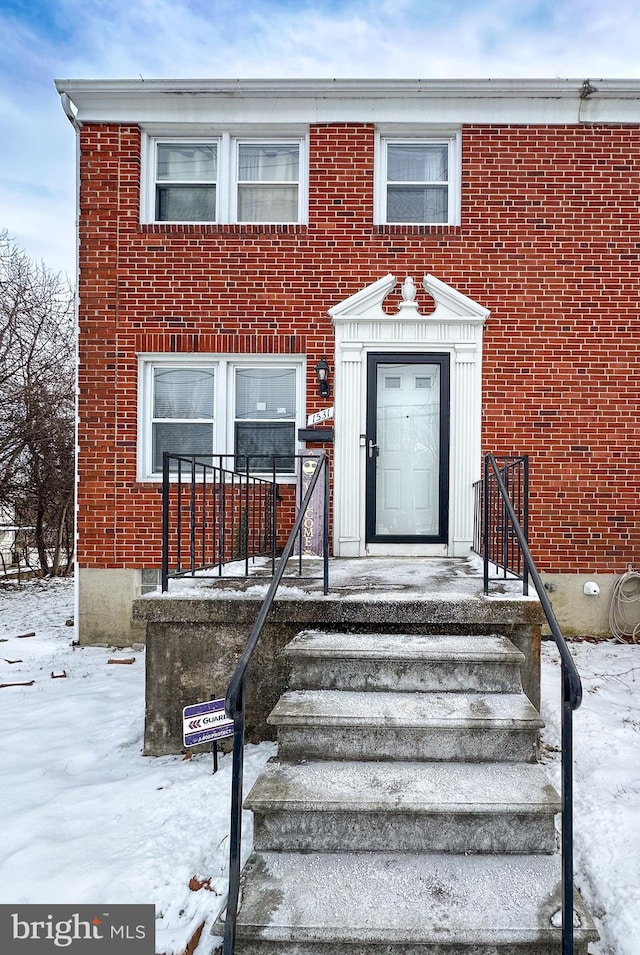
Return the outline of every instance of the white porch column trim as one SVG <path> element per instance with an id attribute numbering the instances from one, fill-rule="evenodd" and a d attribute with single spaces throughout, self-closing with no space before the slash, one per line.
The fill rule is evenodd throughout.
<path id="1" fill-rule="evenodd" d="M 338 376 L 336 363 L 335 386 L 335 407 L 343 409 L 340 428 L 336 429 L 334 446 L 336 463 L 334 467 L 334 550 L 337 555 L 345 557 L 358 557 L 361 552 L 360 501 L 365 489 L 360 486 L 360 436 L 359 417 L 355 410 L 360 407 L 362 380 L 361 370 L 363 349 L 361 344 L 356 342 L 346 342 L 341 349 L 340 372 Z M 335 479 L 337 473 L 353 475 L 353 480 L 341 481 L 340 494 L 336 490 Z M 350 415 L 343 412 L 350 407 L 355 412 Z"/>
<path id="2" fill-rule="evenodd" d="M 334 550 L 337 556 L 352 557 L 366 554 L 365 532 L 366 398 L 366 357 L 369 352 L 397 351 L 411 354 L 429 351 L 449 353 L 451 362 L 450 403 L 450 467 L 449 538 L 446 552 L 451 556 L 463 556 L 469 552 L 473 534 L 473 482 L 479 476 L 481 439 L 482 330 L 490 311 L 429 274 L 424 277 L 422 287 L 435 303 L 435 309 L 426 315 L 420 314 L 416 286 L 411 278 L 405 279 L 402 288 L 403 299 L 394 315 L 383 309 L 383 302 L 398 283 L 390 273 L 328 310 L 335 327 L 335 374 Z M 400 544 L 389 549 L 397 554 Z M 413 544 L 410 552 L 417 553 Z"/>
<path id="3" fill-rule="evenodd" d="M 474 514 L 474 500 L 469 488 L 479 476 L 481 448 L 481 361 L 480 344 L 455 344 L 454 349 L 455 372 L 451 374 L 451 423 L 450 450 L 452 463 L 450 486 L 450 526 L 451 556 L 465 556 L 469 553 L 473 538 Z"/>

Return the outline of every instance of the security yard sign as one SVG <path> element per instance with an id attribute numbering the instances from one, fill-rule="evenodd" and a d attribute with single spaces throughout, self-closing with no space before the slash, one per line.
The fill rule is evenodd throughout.
<path id="1" fill-rule="evenodd" d="M 233 721 L 225 715 L 225 699 L 218 699 L 183 707 L 183 738 L 184 746 L 191 746 L 216 740 L 233 735 Z"/>

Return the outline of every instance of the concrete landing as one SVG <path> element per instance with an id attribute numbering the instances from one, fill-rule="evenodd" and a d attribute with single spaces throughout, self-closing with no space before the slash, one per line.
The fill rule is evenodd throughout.
<path id="1" fill-rule="evenodd" d="M 278 592 L 279 599 L 296 599 L 318 597 L 328 600 L 333 596 L 350 597 L 378 595 L 382 597 L 422 598 L 427 595 L 442 600 L 483 596 L 482 561 L 473 554 L 467 558 L 405 557 L 330 558 L 329 563 L 329 595 L 323 595 L 323 566 L 320 558 L 303 558 L 301 566 L 297 557 L 290 560 Z M 226 565 L 221 576 L 182 577 L 170 580 L 167 597 L 192 599 L 209 590 L 214 591 L 217 599 L 227 599 L 240 594 L 256 597 L 267 592 L 271 571 L 271 563 L 260 559 L 249 565 L 249 578 L 244 578 L 244 563 Z M 490 596 L 520 598 L 522 594 L 522 581 L 503 578 L 490 582 Z"/>

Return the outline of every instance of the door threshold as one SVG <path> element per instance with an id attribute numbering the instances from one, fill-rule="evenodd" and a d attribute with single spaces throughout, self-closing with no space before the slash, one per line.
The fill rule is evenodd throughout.
<path id="1" fill-rule="evenodd" d="M 364 553 L 360 556 L 377 557 L 445 557 L 449 556 L 449 548 L 447 544 L 441 544 L 399 543 L 395 544 L 389 543 L 370 543 L 365 546 Z"/>

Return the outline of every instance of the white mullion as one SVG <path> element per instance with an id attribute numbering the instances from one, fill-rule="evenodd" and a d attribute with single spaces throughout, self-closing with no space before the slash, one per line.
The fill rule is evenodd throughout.
<path id="1" fill-rule="evenodd" d="M 295 448 L 297 453 L 301 452 L 302 444 L 298 437 L 298 429 L 306 427 L 306 359 L 293 364 L 296 371 L 296 404 L 295 427 Z"/>
<path id="2" fill-rule="evenodd" d="M 143 136 L 141 144 L 141 169 L 146 181 L 146 187 L 143 192 L 140 213 L 140 219 L 141 223 L 155 222 L 156 160 L 156 146 L 157 140 L 148 136 Z"/>
<path id="3" fill-rule="evenodd" d="M 220 155 L 218 163 L 218 183 L 220 195 L 219 216 L 220 223 L 225 224 L 236 222 L 234 195 L 235 168 L 234 141 L 229 132 L 221 132 L 219 140 Z"/>
<path id="4" fill-rule="evenodd" d="M 153 396 L 152 382 L 153 378 L 153 366 L 149 361 L 138 358 L 138 452 L 137 458 L 138 480 L 147 479 L 153 472 L 152 452 L 153 406 L 152 400 Z"/>
<path id="5" fill-rule="evenodd" d="M 461 164 L 462 142 L 461 132 L 457 132 L 450 137 L 449 142 L 448 187 L 448 197 L 449 203 L 448 210 L 450 223 L 456 225 L 460 223 L 461 217 L 461 186 L 462 168 Z"/>
<path id="6" fill-rule="evenodd" d="M 214 447 L 218 449 L 216 453 L 229 454 L 228 426 L 229 396 L 228 390 L 229 362 L 227 358 L 220 358 L 216 366 L 217 370 L 215 389 L 216 406 L 214 408 L 215 418 Z"/>
<path id="7" fill-rule="evenodd" d="M 308 222 L 308 182 L 309 178 L 308 167 L 308 136 L 298 139 L 299 147 L 299 171 L 298 194 L 298 222 L 304 224 Z"/>
<path id="8" fill-rule="evenodd" d="M 241 138 L 237 137 L 233 137 L 230 142 L 229 155 L 230 202 L 229 208 L 230 214 L 230 221 L 236 223 L 239 221 L 238 214 L 239 172 L 239 147 L 245 141 Z"/>
<path id="9" fill-rule="evenodd" d="M 387 152 L 389 140 L 378 133 L 376 135 L 376 145 L 374 159 L 374 221 L 378 223 L 387 223 L 387 200 L 388 186 L 387 163 Z"/>

